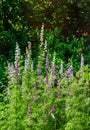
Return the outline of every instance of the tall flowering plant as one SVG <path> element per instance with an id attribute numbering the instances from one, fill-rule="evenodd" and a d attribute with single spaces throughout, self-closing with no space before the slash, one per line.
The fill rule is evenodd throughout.
<path id="1" fill-rule="evenodd" d="M 18 44 L 16 44 L 15 58 L 15 62 L 13 64 L 9 63 L 8 64 L 8 84 L 3 104 L 0 104 L 0 116 L 1 114 L 0 121 L 0 129 L 3 130 L 58 130 L 63 130 L 63 129 L 67 130 L 78 129 L 78 130 L 82 128 L 82 129 L 89 130 L 89 110 L 90 88 L 89 90 L 90 82 L 90 75 L 89 68 L 88 66 L 84 67 L 83 57 L 81 57 L 81 68 L 83 68 L 83 71 L 78 71 L 75 77 L 73 74 L 74 69 L 71 65 L 65 72 L 64 64 L 65 63 L 61 61 L 61 63 L 58 68 L 56 64 L 56 58 L 57 58 L 55 53 L 53 54 L 53 58 L 51 61 L 50 53 L 47 47 L 47 43 L 44 39 L 44 24 L 43 24 L 41 29 L 40 40 L 40 51 L 38 59 L 37 67 L 35 70 L 32 55 L 32 49 L 31 42 L 28 42 L 28 47 L 27 45 L 26 51 L 23 69 L 21 72 L 21 68 L 23 66 L 19 63 L 21 63 L 21 58 L 20 49 Z M 80 74 L 83 72 L 83 73 L 82 77 Z M 61 69 L 56 69 L 59 68 Z"/>

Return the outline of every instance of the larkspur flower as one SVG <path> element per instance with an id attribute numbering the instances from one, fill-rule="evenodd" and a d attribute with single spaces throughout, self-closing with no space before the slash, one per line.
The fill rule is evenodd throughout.
<path id="1" fill-rule="evenodd" d="M 26 71 L 30 68 L 29 67 L 31 68 L 31 73 L 33 70 L 33 62 L 32 62 L 30 67 L 30 63 L 31 59 L 32 60 L 31 56 L 32 54 L 31 47 L 31 43 L 32 42 L 28 41 L 28 47 L 26 47 L 26 53 L 24 66 L 24 70 Z"/>
<path id="2" fill-rule="evenodd" d="M 8 65 L 9 77 L 13 82 L 15 78 L 15 71 L 14 64 L 12 64 L 8 63 Z"/>
<path id="3" fill-rule="evenodd" d="M 43 44 L 44 38 L 44 23 L 42 23 L 41 31 L 40 36 L 40 40 L 41 44 Z"/>
<path id="4" fill-rule="evenodd" d="M 34 72 L 33 62 L 32 60 L 31 67 L 31 72 Z"/>
<path id="5" fill-rule="evenodd" d="M 20 49 L 18 43 L 16 43 L 15 56 L 15 62 L 20 60 L 20 54 L 21 56 L 20 52 Z"/>
<path id="6" fill-rule="evenodd" d="M 47 52 L 47 41 L 45 40 L 44 48 L 44 52 Z"/>
<path id="7" fill-rule="evenodd" d="M 81 58 L 81 70 L 84 66 L 84 57 L 82 53 Z"/>
<path id="8" fill-rule="evenodd" d="M 15 67 L 17 71 L 19 67 L 18 62 L 17 60 L 15 66 Z"/>
<path id="9" fill-rule="evenodd" d="M 71 67 L 65 72 L 69 75 L 73 73 L 73 66 L 69 66 Z"/>
<path id="10" fill-rule="evenodd" d="M 28 49 L 31 50 L 31 43 L 32 42 L 28 41 Z"/>

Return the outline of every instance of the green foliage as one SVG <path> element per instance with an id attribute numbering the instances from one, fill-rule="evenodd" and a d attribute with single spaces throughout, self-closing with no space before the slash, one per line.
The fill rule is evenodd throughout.
<path id="1" fill-rule="evenodd" d="M 33 44 L 33 50 L 37 50 L 37 43 L 39 43 L 39 35 L 41 24 L 44 23 L 45 25 L 45 29 L 47 33 L 48 41 L 49 46 L 53 49 L 51 50 L 57 49 L 58 45 L 59 47 L 62 42 L 64 45 L 67 44 L 67 38 L 72 39 L 73 35 L 77 37 L 81 37 L 83 36 L 87 38 L 88 35 L 89 37 L 89 31 L 90 21 L 89 23 L 90 7 L 89 9 L 90 1 L 88 0 L 79 0 L 81 1 L 71 0 L 61 1 L 55 0 L 57 1 L 49 0 L 43 0 L 41 3 L 41 0 L 35 1 L 37 0 L 24 0 L 16 1 L 18 0 L 13 1 L 7 0 L 2 0 L 2 2 L 0 2 L 0 14 L 1 18 L 0 23 L 0 31 L 1 29 L 0 36 L 0 52 L 1 54 L 5 54 L 5 56 L 8 56 L 9 54 L 13 57 L 14 54 L 15 44 L 17 42 L 19 43 L 23 51 L 22 51 L 24 54 L 27 41 L 28 41 L 29 38 Z M 65 53 L 65 57 L 68 58 L 66 52 L 67 47 L 65 46 L 66 47 L 63 47 L 62 57 Z M 75 52 L 70 52 L 69 56 L 70 54 Z M 58 50 L 58 54 L 59 56 L 59 52 Z M 71 46 L 72 45 L 68 46 L 71 47 Z M 74 50 L 75 49 L 71 50 L 74 51 Z"/>
<path id="2" fill-rule="evenodd" d="M 2 55 L 0 55 L 0 93 L 2 93 L 4 89 L 7 85 L 7 75 L 6 64 L 5 60 L 7 59 Z"/>
<path id="3" fill-rule="evenodd" d="M 41 50 L 44 43 L 40 46 L 40 56 L 39 56 L 37 64 L 38 64 L 36 69 L 34 69 L 31 48 L 31 44 L 29 41 L 25 56 L 25 61 L 22 61 L 20 50 L 20 49 L 17 43 L 16 45 L 15 56 L 15 62 L 14 64 L 8 63 L 8 85 L 3 94 L 0 95 L 0 116 L 1 114 L 0 121 L 0 129 L 3 130 L 7 129 L 14 130 L 20 130 L 18 129 L 27 130 L 51 130 L 49 129 L 56 130 L 73 130 L 77 129 L 82 130 L 86 130 L 90 129 L 90 111 L 89 107 L 90 97 L 90 88 L 89 90 L 90 82 L 90 68 L 86 65 L 85 68 L 83 63 L 81 64 L 81 68 L 76 74 L 76 76 L 73 76 L 73 71 L 72 67 L 65 71 L 65 70 L 60 71 L 60 73 L 58 72 L 57 67 L 55 63 L 56 58 L 56 54 L 54 52 L 53 56 L 53 60 L 48 59 L 45 53 L 46 51 L 48 54 L 47 49 Z M 22 62 L 25 62 L 24 66 L 23 66 Z M 46 56 L 46 60 L 45 62 L 45 58 Z M 72 63 L 71 61 L 70 66 Z M 83 62 L 82 59 L 81 62 Z M 44 67 L 44 72 L 43 70 Z M 64 68 L 59 68 L 62 69 Z"/>
<path id="4" fill-rule="evenodd" d="M 89 74 L 90 76 L 90 71 L 87 65 L 83 70 L 83 72 L 77 72 L 76 79 L 73 80 L 72 84 L 70 84 L 70 92 L 68 96 L 66 101 L 67 105 L 66 112 L 67 118 L 67 122 L 65 130 L 76 130 L 74 129 L 86 130 L 90 129 L 90 115 L 89 117 L 90 113 L 89 105 L 90 99 L 90 93 L 89 95 L 90 91 L 89 93 L 90 89 L 89 87 L 90 85 L 90 81 Z"/>

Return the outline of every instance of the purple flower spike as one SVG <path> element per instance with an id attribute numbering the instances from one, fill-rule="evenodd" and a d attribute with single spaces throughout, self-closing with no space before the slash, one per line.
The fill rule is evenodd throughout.
<path id="1" fill-rule="evenodd" d="M 49 53 L 47 53 L 46 60 L 46 68 L 48 71 L 49 67 Z"/>
<path id="2" fill-rule="evenodd" d="M 18 62 L 17 60 L 15 66 L 16 70 L 18 70 Z"/>
<path id="3" fill-rule="evenodd" d="M 73 73 L 73 67 L 72 66 L 65 72 L 69 75 Z"/>

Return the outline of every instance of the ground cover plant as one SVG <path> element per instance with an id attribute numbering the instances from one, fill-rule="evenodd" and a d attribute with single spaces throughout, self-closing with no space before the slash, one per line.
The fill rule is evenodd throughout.
<path id="1" fill-rule="evenodd" d="M 67 66 L 65 70 L 64 65 L 65 67 L 64 63 L 61 59 L 60 61 L 60 65 L 57 65 L 56 62 L 57 60 L 56 53 L 53 53 L 53 56 L 50 55 L 49 48 L 47 48 L 47 43 L 48 42 L 44 41 L 44 37 L 43 30 L 44 26 L 42 24 L 42 27 L 40 37 L 40 43 L 38 56 L 37 60 L 37 64 L 35 64 L 33 59 L 32 56 L 33 55 L 31 50 L 32 46 L 31 42 L 28 42 L 28 47 L 26 48 L 26 52 L 25 56 L 22 56 L 20 52 L 20 48 L 17 42 L 17 45 L 16 43 L 15 58 L 15 62 L 13 63 L 8 62 L 8 68 L 7 66 L 8 76 L 8 84 L 2 95 L 0 95 L 0 96 L 2 100 L 0 103 L 0 129 L 3 130 L 65 130 L 89 130 L 90 128 L 90 69 L 88 65 L 84 65 L 84 57 L 85 56 L 81 55 L 81 65 L 79 71 L 78 70 L 74 76 L 73 72 L 74 72 L 73 62 L 70 62 Z"/>

